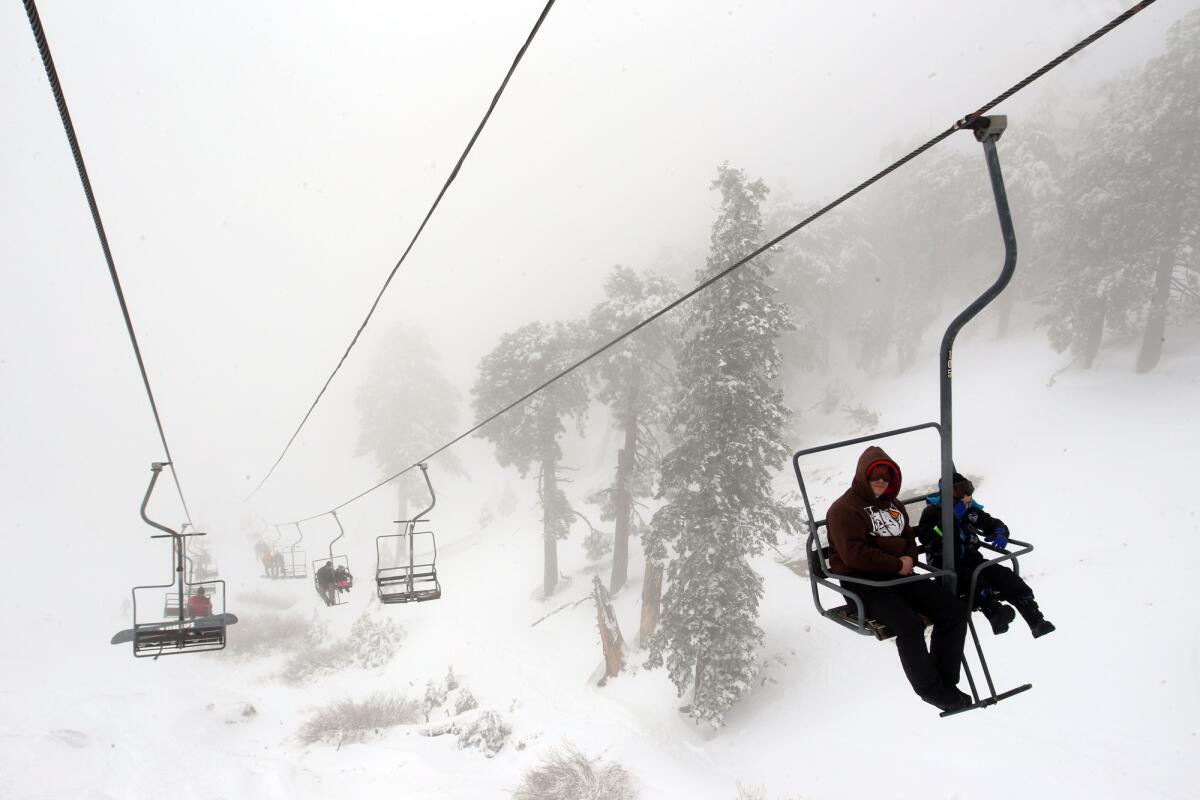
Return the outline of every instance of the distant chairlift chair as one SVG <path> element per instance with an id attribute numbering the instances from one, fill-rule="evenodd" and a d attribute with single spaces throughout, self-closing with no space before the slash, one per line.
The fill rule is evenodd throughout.
<path id="1" fill-rule="evenodd" d="M 339 527 L 339 536 L 330 542 L 327 558 L 319 559 L 312 562 L 312 574 L 315 588 L 318 594 L 324 598 L 319 582 L 318 572 L 327 562 L 331 563 L 335 571 L 339 567 L 343 567 L 349 575 L 350 573 L 347 555 L 333 555 L 333 545 L 345 536 L 345 531 L 335 511 L 329 512 Z M 342 598 L 342 590 L 335 588 L 332 595 L 333 602 L 326 604 L 333 606 L 345 604 L 347 601 Z"/>
<path id="2" fill-rule="evenodd" d="M 184 568 L 188 561 L 185 551 L 186 537 L 207 535 L 199 532 L 187 533 L 177 532 L 147 518 L 146 508 L 164 463 L 156 462 L 151 465 L 152 476 L 141 507 L 141 517 L 149 525 L 165 533 L 150 538 L 171 538 L 174 580 L 166 584 L 138 586 L 132 590 L 133 606 L 133 627 L 119 632 L 110 639 L 112 644 L 132 643 L 134 657 L 156 657 L 164 655 L 203 652 L 225 648 L 227 627 L 237 622 L 237 616 L 225 612 L 225 584 L 223 580 L 189 581 Z M 162 604 L 143 602 L 139 613 L 139 597 L 144 597 L 162 589 L 173 589 L 172 600 Z M 153 609 L 161 607 L 165 610 L 161 617 L 153 610 L 148 616 L 145 611 L 148 604 Z"/>
<path id="3" fill-rule="evenodd" d="M 436 569 L 436 539 L 433 531 L 416 531 L 418 523 L 428 521 L 423 518 L 436 506 L 436 496 L 429 478 L 427 464 L 421 462 L 420 467 L 431 497 L 431 505 L 410 519 L 396 521 L 404 527 L 403 533 L 377 536 L 377 570 L 376 577 L 378 597 L 383 604 L 418 602 L 440 599 L 441 588 Z M 383 565 L 384 542 L 392 542 L 392 552 L 398 552 L 401 541 L 407 546 L 408 565 Z M 418 537 L 428 537 L 429 549 L 417 561 L 415 545 Z"/>
<path id="4" fill-rule="evenodd" d="M 299 535 L 297 540 L 290 545 L 285 554 L 285 560 L 283 572 L 283 577 L 294 579 L 302 579 L 307 578 L 307 560 L 305 550 L 298 548 L 303 539 L 303 534 L 300 524 L 296 521 L 295 526 Z"/>

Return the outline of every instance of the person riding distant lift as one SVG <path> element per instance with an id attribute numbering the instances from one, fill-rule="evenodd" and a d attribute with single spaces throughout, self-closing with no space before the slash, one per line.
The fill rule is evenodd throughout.
<path id="1" fill-rule="evenodd" d="M 317 570 L 316 577 L 318 592 L 328 607 L 336 604 L 336 591 L 335 572 L 331 561 L 327 561 L 326 564 Z"/>
<path id="2" fill-rule="evenodd" d="M 212 603 L 210 598 L 206 596 L 206 589 L 202 586 L 197 588 L 196 593 L 190 596 L 188 600 L 188 608 L 190 617 L 206 617 L 212 615 Z"/>

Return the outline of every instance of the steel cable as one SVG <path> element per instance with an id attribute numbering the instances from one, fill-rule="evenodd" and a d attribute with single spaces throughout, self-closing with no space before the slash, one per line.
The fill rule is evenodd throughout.
<path id="1" fill-rule="evenodd" d="M 415 462 L 331 509 L 300 520 L 306 522 L 327 515 L 358 500 L 436 456 L 497 418 L 619 343 L 821 217 L 958 131 L 968 127 L 977 119 L 1123 23 L 1158 0 L 1143 0 L 996 97 L 865 180 L 802 220 L 715 274 L 612 340 L 562 370 L 536 387 Z"/>
<path id="2" fill-rule="evenodd" d="M 24 5 L 70 146 L 104 255 L 153 414 L 154 418 L 177 491 L 188 521 L 194 527 L 169 447 L 158 407 L 152 390 L 143 358 L 106 233 L 70 114 L 35 2 L 31 0 L 24 0 Z"/>
<path id="3" fill-rule="evenodd" d="M 548 0 L 540 15 L 514 59 L 499 88 L 496 92 L 487 110 L 454 167 L 400 258 L 392 269 L 373 302 L 366 316 L 346 349 L 277 459 L 257 486 L 242 502 L 251 499 L 271 476 L 285 456 L 360 337 L 376 310 L 383 296 L 395 275 L 409 254 L 452 183 L 458 175 L 463 164 L 497 105 L 511 78 L 556 0 Z"/>

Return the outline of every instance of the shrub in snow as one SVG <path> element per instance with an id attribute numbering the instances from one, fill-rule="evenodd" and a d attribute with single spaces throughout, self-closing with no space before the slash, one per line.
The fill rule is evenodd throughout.
<path id="1" fill-rule="evenodd" d="M 633 800 L 639 796 L 630 775 L 623 767 L 614 762 L 604 762 L 599 759 L 590 759 L 568 744 L 563 748 L 552 752 L 535 768 L 526 773 L 521 784 L 513 795 L 513 800 Z"/>
<path id="2" fill-rule="evenodd" d="M 246 615 L 240 619 L 236 628 L 232 629 L 228 638 L 227 651 L 236 656 L 246 658 L 262 657 L 275 653 L 292 651 L 302 648 L 309 648 L 325 639 L 328 627 L 327 623 L 314 615 L 306 620 L 301 614 L 257 613 Z"/>
<path id="3" fill-rule="evenodd" d="M 388 616 L 378 620 L 365 611 L 353 624 L 346 647 L 349 652 L 349 659 L 355 665 L 362 668 L 371 668 L 385 665 L 394 657 L 403 638 L 403 631 Z"/>
<path id="4" fill-rule="evenodd" d="M 388 618 L 380 622 L 365 613 L 353 624 L 349 637 L 324 646 L 311 639 L 304 644 L 304 648 L 293 654 L 284 665 L 280 675 L 289 683 L 300 683 L 322 675 L 352 667 L 367 668 L 382 666 L 393 658 L 403 637 L 403 631 Z"/>
<path id="5" fill-rule="evenodd" d="M 584 543 L 585 552 L 589 560 L 596 561 L 602 558 L 613 550 L 613 533 L 593 528 L 585 538 Z"/>
<path id="6" fill-rule="evenodd" d="M 879 417 L 878 413 L 861 404 L 855 406 L 844 405 L 840 408 L 847 416 L 850 422 L 849 432 L 856 433 L 878 430 L 879 424 Z"/>
<path id="7" fill-rule="evenodd" d="M 478 707 L 478 702 L 468 689 L 462 689 L 454 700 L 454 714 L 458 715 L 474 709 Z"/>
<path id="8" fill-rule="evenodd" d="M 446 701 L 447 693 L 445 688 L 431 680 L 427 684 L 424 697 L 424 711 L 426 722 L 429 718 L 429 715 L 433 709 L 440 707 Z"/>
<path id="9" fill-rule="evenodd" d="M 289 683 L 301 683 L 319 676 L 338 671 L 347 667 L 350 663 L 347 650 L 339 643 L 332 645 L 301 650 L 293 654 L 285 663 L 280 673 L 282 678 Z"/>
<path id="10" fill-rule="evenodd" d="M 351 742 L 362 741 L 366 736 L 397 725 L 419 722 L 421 717 L 419 704 L 398 695 L 379 693 L 359 702 L 348 699 L 339 700 L 320 709 L 303 725 L 299 733 L 300 739 L 309 744 L 321 741 Z"/>
<path id="11" fill-rule="evenodd" d="M 463 724 L 459 729 L 458 744 L 460 749 L 475 747 L 481 750 L 485 756 L 491 758 L 503 748 L 505 742 L 512 733 L 512 729 L 496 712 L 489 710 L 483 712 L 471 722 Z"/>

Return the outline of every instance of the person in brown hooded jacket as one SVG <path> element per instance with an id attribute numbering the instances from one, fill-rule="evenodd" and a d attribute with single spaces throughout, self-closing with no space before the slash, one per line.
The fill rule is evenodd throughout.
<path id="1" fill-rule="evenodd" d="M 866 615 L 887 625 L 895 633 L 898 652 L 905 674 L 915 692 L 925 701 L 943 710 L 957 710 L 971 703 L 971 697 L 957 689 L 968 616 L 966 605 L 934 581 L 926 579 L 892 586 L 874 586 L 842 580 L 842 585 L 862 598 Z M 903 504 L 897 501 L 902 477 L 899 466 L 878 446 L 870 446 L 860 456 L 851 487 L 830 506 L 826 520 L 830 548 L 829 560 L 832 571 L 842 575 L 884 581 L 912 575 L 916 558 L 916 537 Z M 934 623 L 930 649 L 926 650 L 922 614 Z"/>

